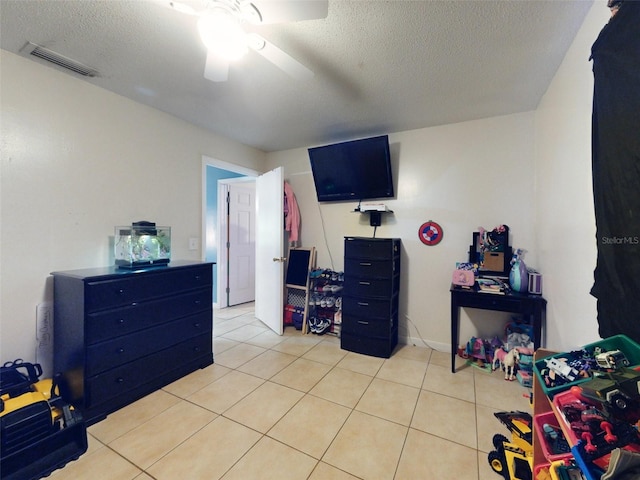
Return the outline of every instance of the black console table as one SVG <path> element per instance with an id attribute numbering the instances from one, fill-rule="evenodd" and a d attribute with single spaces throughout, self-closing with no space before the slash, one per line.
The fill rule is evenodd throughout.
<path id="1" fill-rule="evenodd" d="M 546 314 L 546 300 L 539 295 L 512 292 L 505 295 L 479 292 L 474 289 L 465 289 L 452 285 L 450 289 L 451 295 L 451 365 L 452 373 L 455 373 L 455 359 L 459 341 L 459 307 L 467 307 L 488 310 L 510 312 L 528 316 L 533 327 L 534 336 L 533 341 L 535 350 L 542 346 L 542 327 Z"/>

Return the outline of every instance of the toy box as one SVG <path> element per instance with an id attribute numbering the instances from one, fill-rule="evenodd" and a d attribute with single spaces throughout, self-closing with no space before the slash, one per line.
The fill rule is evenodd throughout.
<path id="1" fill-rule="evenodd" d="M 533 378 L 532 374 L 524 370 L 518 370 L 516 374 L 516 377 L 520 384 L 525 387 L 530 388 L 532 387 L 533 382 Z"/>
<path id="2" fill-rule="evenodd" d="M 595 361 L 595 356 L 597 351 L 610 351 L 619 350 L 624 353 L 631 367 L 640 365 L 640 345 L 625 335 L 616 335 L 599 341 L 586 345 L 580 350 L 564 353 L 555 354 L 539 360 L 534 363 L 534 373 L 537 375 L 544 393 L 551 399 L 557 394 L 565 391 L 573 386 L 584 382 L 590 379 L 590 374 L 583 374 L 576 368 L 570 366 L 579 363 L 584 353 L 593 359 L 593 368 L 599 369 Z M 558 364 L 558 362 L 563 363 L 560 367 L 565 368 L 568 366 L 575 369 L 575 372 L 569 372 L 567 380 L 553 384 L 548 383 L 545 371 L 549 370 L 550 363 Z"/>
<path id="3" fill-rule="evenodd" d="M 543 453 L 546 459 L 550 462 L 566 459 L 571 457 L 570 449 L 563 432 L 555 415 L 553 412 L 547 412 L 534 417 L 534 428 Z M 550 429 L 556 433 L 556 436 L 545 434 L 545 426 L 547 426 L 546 430 Z"/>

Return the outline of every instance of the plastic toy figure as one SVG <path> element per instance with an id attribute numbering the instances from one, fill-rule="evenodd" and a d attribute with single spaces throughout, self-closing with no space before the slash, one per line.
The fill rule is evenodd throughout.
<path id="1" fill-rule="evenodd" d="M 548 358 L 544 360 L 546 365 L 548 369 L 556 375 L 561 377 L 567 381 L 572 382 L 579 378 L 579 373 L 576 369 L 571 367 L 567 363 L 564 359 L 554 358 Z"/>
<path id="2" fill-rule="evenodd" d="M 503 349 L 497 349 L 494 358 L 492 367 L 494 371 L 496 369 L 499 363 L 505 372 L 505 380 L 512 381 L 515 379 L 515 369 L 520 357 L 519 352 L 515 347 L 508 352 Z"/>

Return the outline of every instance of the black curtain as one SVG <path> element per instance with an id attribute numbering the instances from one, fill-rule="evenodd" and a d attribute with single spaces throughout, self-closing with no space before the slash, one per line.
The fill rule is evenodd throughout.
<path id="1" fill-rule="evenodd" d="M 597 298 L 599 333 L 603 338 L 617 334 L 625 334 L 640 343 L 640 1 L 628 0 L 621 3 L 619 10 L 602 30 L 592 48 L 594 84 L 592 127 L 592 157 L 593 185 L 598 255 L 591 294 Z"/>

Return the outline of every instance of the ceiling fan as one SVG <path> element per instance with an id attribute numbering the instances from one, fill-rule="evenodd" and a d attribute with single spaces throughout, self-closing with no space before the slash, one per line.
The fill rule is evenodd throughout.
<path id="1" fill-rule="evenodd" d="M 256 33 L 252 32 L 248 33 L 243 29 L 244 24 L 260 25 L 325 18 L 328 12 L 328 0 L 183 0 L 182 2 L 163 0 L 164 5 L 178 12 L 198 17 L 198 28 L 200 36 L 207 49 L 207 54 L 204 75 L 207 79 L 216 82 L 223 82 L 227 80 L 230 63 L 246 54 L 249 48 L 258 53 L 295 79 L 305 79 L 313 76 L 313 72 L 289 55 Z"/>

